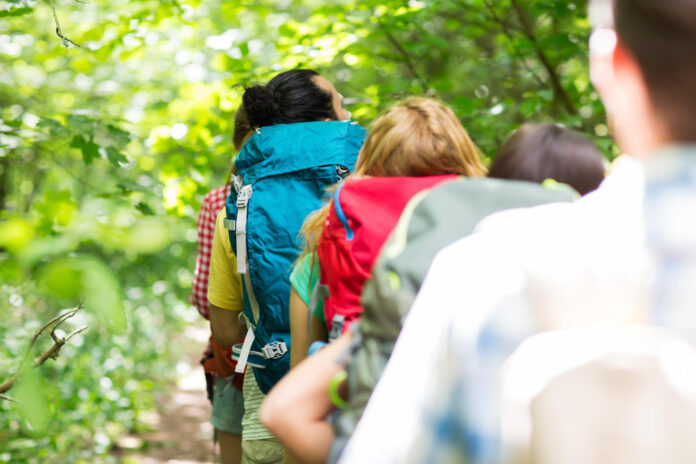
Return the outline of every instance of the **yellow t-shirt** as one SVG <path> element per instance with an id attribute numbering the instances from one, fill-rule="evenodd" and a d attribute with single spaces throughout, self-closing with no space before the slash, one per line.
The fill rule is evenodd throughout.
<path id="1" fill-rule="evenodd" d="M 236 270 L 237 265 L 236 256 L 232 249 L 228 232 L 224 226 L 225 212 L 224 207 L 217 215 L 210 261 L 210 266 L 208 290 L 208 301 L 218 308 L 235 311 L 243 311 L 242 279 Z"/>
<path id="2" fill-rule="evenodd" d="M 236 272 L 237 261 L 230 242 L 229 233 L 224 226 L 225 212 L 224 207 L 217 215 L 210 261 L 210 268 L 208 290 L 208 301 L 213 305 L 226 310 L 243 311 L 242 277 Z M 242 440 L 264 440 L 275 439 L 271 433 L 260 423 L 258 416 L 259 410 L 265 396 L 258 386 L 253 373 L 249 367 L 244 379 L 243 391 L 245 411 L 242 421 Z"/>

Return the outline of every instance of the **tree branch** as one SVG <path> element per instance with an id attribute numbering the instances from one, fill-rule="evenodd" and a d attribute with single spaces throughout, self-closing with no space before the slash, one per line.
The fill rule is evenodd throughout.
<path id="1" fill-rule="evenodd" d="M 404 62 L 412 77 L 416 79 L 421 87 L 424 93 L 428 93 L 429 89 L 428 83 L 418 71 L 413 63 L 410 55 L 407 50 L 403 47 L 385 25 L 380 22 L 380 26 L 388 40 L 402 57 Z"/>
<path id="2" fill-rule="evenodd" d="M 34 335 L 16 373 L 4 382 L 0 383 L 0 399 L 8 400 L 11 399 L 3 394 L 10 390 L 16 383 L 19 380 L 22 370 L 31 354 L 33 347 L 40 336 L 47 330 L 53 340 L 53 345 L 34 359 L 32 364 L 32 368 L 38 367 L 45 363 L 48 359 L 57 359 L 63 346 L 72 338 L 78 334 L 84 332 L 89 327 L 85 326 L 75 330 L 65 337 L 60 337 L 56 335 L 55 330 L 68 319 L 72 317 L 83 308 L 82 302 L 76 308 L 62 313 L 53 318 L 39 329 Z"/>
<path id="3" fill-rule="evenodd" d="M 18 401 L 10 397 L 3 394 L 0 394 L 0 400 L 3 400 L 14 403 L 18 403 Z"/>
<path id="4" fill-rule="evenodd" d="M 543 86 L 547 85 L 539 76 L 528 64 L 522 54 L 519 50 L 509 23 L 506 19 L 499 17 L 492 4 L 488 1 L 484 0 L 484 4 L 490 13 L 490 18 L 495 22 L 499 24 L 509 43 L 513 51 L 513 53 L 522 66 L 534 79 L 538 85 Z"/>
<path id="5" fill-rule="evenodd" d="M 31 353 L 33 347 L 40 336 L 49 328 L 53 330 L 72 317 L 83 308 L 83 304 L 79 303 L 77 307 L 59 314 L 43 325 L 34 335 L 28 347 L 22 360 L 21 365 L 25 364 Z M 52 338 L 55 340 L 55 335 L 51 333 Z"/>
<path id="6" fill-rule="evenodd" d="M 535 49 L 537 55 L 542 64 L 546 69 L 549 75 L 556 96 L 560 98 L 569 113 L 576 115 L 578 111 L 568 94 L 561 84 L 560 78 L 555 68 L 550 62 L 546 54 L 542 48 L 535 33 L 533 26 L 519 2 L 519 0 L 511 0 L 512 4 L 521 23 L 525 34 L 532 43 Z"/>
<path id="7" fill-rule="evenodd" d="M 56 28 L 55 27 L 55 31 L 57 36 L 62 39 L 63 46 L 68 49 L 70 45 L 80 48 L 82 46 L 75 42 L 64 35 L 58 18 L 54 2 L 54 0 L 48 0 L 51 8 Z"/>

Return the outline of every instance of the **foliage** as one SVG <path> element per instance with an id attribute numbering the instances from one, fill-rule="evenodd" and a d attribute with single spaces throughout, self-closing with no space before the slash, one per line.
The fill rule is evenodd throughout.
<path id="1" fill-rule="evenodd" d="M 119 0 L 90 2 L 14 0 L 0 2 L 0 314 L 0 377 L 11 374 L 37 323 L 84 298 L 90 331 L 76 338 L 57 364 L 47 365 L 30 382 L 49 412 L 33 426 L 9 403 L 0 401 L 0 462 L 92 462 L 106 457 L 115 435 L 143 427 L 142 414 L 152 407 L 151 390 L 165 384 L 175 358 L 170 339 L 197 316 L 187 306 L 195 249 L 195 213 L 205 192 L 223 182 L 232 157 L 231 126 L 243 83 L 267 80 L 276 71 L 299 66 L 315 67 L 337 84 L 356 120 L 366 124 L 393 102 L 412 94 L 434 95 L 450 103 L 488 158 L 515 127 L 528 120 L 559 122 L 592 135 L 609 157 L 614 156 L 602 107 L 588 77 L 586 0 L 559 2 L 544 0 L 409 0 L 240 0 L 235 2 L 188 0 Z M 63 35 L 81 46 L 76 47 L 56 36 L 52 3 Z"/>

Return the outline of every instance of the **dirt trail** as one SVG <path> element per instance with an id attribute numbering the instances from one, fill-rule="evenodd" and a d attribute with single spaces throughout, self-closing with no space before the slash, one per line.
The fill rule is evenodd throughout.
<path id="1" fill-rule="evenodd" d="M 122 449 L 120 462 L 127 464 L 210 464 L 214 462 L 213 447 L 213 428 L 209 421 L 211 409 L 205 393 L 205 381 L 198 360 L 209 335 L 207 327 L 190 326 L 185 332 L 181 342 L 185 343 L 186 353 L 177 366 L 179 381 L 170 387 L 167 393 L 156 397 L 157 414 L 152 417 L 152 427 L 155 432 L 136 436 L 125 437 L 119 444 Z"/>

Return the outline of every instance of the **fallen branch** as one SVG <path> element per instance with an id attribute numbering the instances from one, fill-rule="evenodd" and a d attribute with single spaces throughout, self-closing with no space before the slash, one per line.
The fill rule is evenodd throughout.
<path id="1" fill-rule="evenodd" d="M 0 384 L 0 400 L 12 400 L 3 394 L 10 390 L 16 383 L 19 379 L 23 369 L 31 355 L 33 347 L 38 339 L 44 332 L 48 332 L 53 341 L 53 345 L 35 358 L 32 363 L 32 368 L 38 367 L 45 363 L 48 359 L 57 359 L 63 346 L 73 337 L 85 331 L 88 327 L 84 326 L 75 330 L 63 338 L 56 335 L 55 330 L 68 319 L 72 317 L 84 307 L 81 302 L 76 308 L 62 313 L 53 318 L 36 331 L 20 364 L 18 371 L 11 377 Z"/>
<path id="2" fill-rule="evenodd" d="M 57 14 L 54 2 L 53 0 L 48 0 L 51 7 L 52 12 L 56 28 L 55 27 L 55 31 L 58 37 L 62 39 L 63 45 L 65 48 L 69 48 L 69 45 L 71 45 L 79 48 L 81 45 L 73 41 L 63 34 L 62 30 Z"/>

